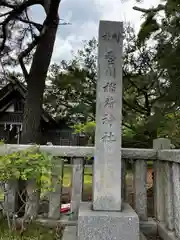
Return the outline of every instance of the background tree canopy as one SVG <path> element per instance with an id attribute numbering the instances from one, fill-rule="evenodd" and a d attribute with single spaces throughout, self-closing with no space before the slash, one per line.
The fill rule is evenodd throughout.
<path id="1" fill-rule="evenodd" d="M 127 24 L 125 30 L 124 53 L 123 78 L 124 89 L 123 94 L 123 142 L 124 146 L 135 147 L 148 147 L 152 146 L 152 140 L 158 137 L 170 137 L 174 143 L 179 144 L 179 133 L 177 129 L 179 128 L 179 122 L 176 117 L 179 115 L 179 103 L 170 97 L 172 89 L 171 79 L 168 77 L 166 69 L 161 67 L 157 57 L 158 52 L 153 46 L 149 46 L 146 42 L 139 44 L 139 37 L 136 36 L 132 27 Z M 96 89 L 97 73 L 97 41 L 93 39 L 84 43 L 84 47 L 77 52 L 72 60 L 68 62 L 64 61 L 59 65 L 55 64 L 51 66 L 50 72 L 48 78 L 51 86 L 46 88 L 45 95 L 45 105 L 48 110 L 58 118 L 65 117 L 71 126 L 75 124 L 77 131 L 87 132 L 91 140 L 95 125 L 92 124 L 95 120 Z M 172 120 L 173 122 L 173 130 L 172 127 Z"/>
<path id="2" fill-rule="evenodd" d="M 180 71 L 179 67 L 180 61 L 179 57 L 180 51 L 180 5 L 178 1 L 170 0 L 165 0 L 161 2 L 163 3 L 154 8 L 148 9 L 143 9 L 134 7 L 135 10 L 142 12 L 145 19 L 142 25 L 138 35 L 138 40 L 139 44 L 143 45 L 149 40 L 153 41 L 156 60 L 158 64 L 159 71 L 164 70 L 166 80 L 169 86 L 168 90 L 168 97 L 170 101 L 173 101 L 179 104 L 180 98 L 179 99 L 180 75 Z"/>
<path id="3" fill-rule="evenodd" d="M 177 118 L 179 114 L 179 103 L 173 99 L 171 78 L 167 74 L 167 69 L 162 67 L 157 56 L 158 52 L 156 48 L 147 44 L 146 41 L 140 43 L 140 35 L 136 36 L 132 27 L 126 24 L 125 30 L 124 53 L 123 78 L 123 142 L 124 146 L 133 147 L 148 147 L 152 146 L 152 140 L 158 137 L 170 137 L 174 143 L 179 144 L 179 132 L 176 130 L 180 127 Z M 45 99 L 44 103 L 47 109 L 58 118 L 65 117 L 71 126 L 75 124 L 77 131 L 87 132 L 91 139 L 94 131 L 95 112 L 96 96 L 97 66 L 97 41 L 93 39 L 84 43 L 84 47 L 77 52 L 71 61 L 62 61 L 60 65 L 55 64 L 51 66 L 50 72 L 48 78 L 50 86 L 46 88 L 45 95 Z M 173 122 L 173 132 L 172 129 L 172 120 Z"/>
<path id="4" fill-rule="evenodd" d="M 48 68 L 50 62 L 59 20 L 57 13 L 60 0 L 50 1 L 35 0 L 19 1 L 2 0 L 0 5 L 2 12 L 0 16 L 1 46 L 1 63 L 4 67 L 7 65 L 20 64 L 24 76 L 18 75 L 17 77 L 25 80 L 28 90 L 24 118 L 24 130 L 22 142 L 38 141 L 39 121 L 41 113 L 42 103 L 42 96 L 44 92 L 44 107 L 57 119 L 65 118 L 70 126 L 76 126 L 76 130 L 86 132 L 93 142 L 93 137 L 95 125 L 97 69 L 97 42 L 95 38 L 84 42 L 83 48 L 73 55 L 72 60 L 54 64 L 50 66 L 49 73 Z M 179 67 L 180 63 L 179 57 L 180 53 L 180 21 L 179 16 L 180 6 L 177 1 L 169 0 L 164 0 L 157 8 L 145 9 L 134 7 L 134 10 L 143 12 L 144 21 L 137 36 L 131 26 L 125 25 L 123 80 L 123 142 L 124 146 L 133 147 L 151 147 L 153 139 L 159 137 L 169 137 L 178 147 L 180 142 L 179 137 L 179 108 L 180 102 L 179 93 L 180 83 L 179 79 L 180 73 Z M 40 4 L 44 9 L 46 13 L 46 17 L 41 25 L 28 18 L 28 8 L 35 4 Z M 45 50 L 48 41 L 52 43 L 49 46 L 49 53 Z M 26 69 L 27 64 L 31 64 L 29 73 Z M 12 35 L 12 29 L 17 31 L 17 35 Z M 46 2 L 50 3 L 51 8 L 47 8 Z M 37 78 L 40 84 L 37 89 Z M 43 29 L 46 30 L 47 35 L 44 34 Z M 45 78 L 47 83 L 44 91 L 45 84 Z M 43 55 L 44 61 L 40 61 Z M 52 28 L 54 32 L 52 36 Z"/>

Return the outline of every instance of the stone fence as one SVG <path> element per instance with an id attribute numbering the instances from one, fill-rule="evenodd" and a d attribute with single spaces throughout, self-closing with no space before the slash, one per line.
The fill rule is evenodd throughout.
<path id="1" fill-rule="evenodd" d="M 177 239 L 173 236 L 180 238 L 180 150 L 170 150 L 170 141 L 167 139 L 156 139 L 154 143 L 153 149 L 122 149 L 122 180 L 122 195 L 125 202 L 127 197 L 126 190 L 126 163 L 129 158 L 133 161 L 134 200 L 134 208 L 138 214 L 142 225 L 148 227 L 150 232 L 153 225 L 156 232 L 158 232 L 162 239 Z M 78 215 L 79 205 L 82 199 L 84 162 L 84 158 L 94 156 L 94 147 L 58 146 L 40 146 L 40 150 L 49 153 L 54 156 L 67 157 L 72 157 L 73 161 L 72 172 L 71 195 L 71 211 L 73 214 L 68 219 L 67 223 L 71 224 L 72 221 L 76 222 Z M 60 209 L 62 198 L 62 190 L 63 180 L 58 183 L 54 180 L 59 174 L 63 177 L 63 170 L 64 162 L 62 159 L 57 162 L 57 166 L 52 173 L 52 185 L 54 182 L 54 191 L 49 193 L 49 207 L 48 218 L 38 220 L 44 222 L 52 221 L 61 222 L 61 218 Z M 153 181 L 154 215 L 154 220 L 149 218 L 147 211 L 148 206 L 147 197 L 147 161 L 153 161 L 154 180 Z M 32 195 L 27 204 L 33 204 L 32 215 L 37 214 L 38 208 L 39 195 L 33 193 L 33 185 L 32 181 L 27 181 L 27 192 L 29 191 Z M 12 181 L 9 185 L 9 200 L 4 202 L 5 205 L 10 211 L 14 212 L 15 201 L 16 183 Z M 0 155 L 8 154 L 16 151 L 23 150 L 29 147 L 28 145 L 2 145 L 0 148 Z"/>

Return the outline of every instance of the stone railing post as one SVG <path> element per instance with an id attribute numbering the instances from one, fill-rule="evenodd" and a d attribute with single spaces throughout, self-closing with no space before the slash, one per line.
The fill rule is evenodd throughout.
<path id="1" fill-rule="evenodd" d="M 172 170 L 173 188 L 172 193 L 173 201 L 174 213 L 174 217 L 171 221 L 170 223 L 172 224 L 170 226 L 171 228 L 172 231 L 174 226 L 175 231 L 175 234 L 178 240 L 179 238 L 180 240 L 180 167 L 179 163 L 173 163 L 172 166 Z M 173 217 L 173 214 L 172 215 Z"/>
<path id="2" fill-rule="evenodd" d="M 5 187 L 5 189 L 2 189 L 6 191 L 4 200 L 4 212 L 5 210 L 4 214 L 7 210 L 10 216 L 11 216 L 16 213 L 17 204 L 18 192 L 18 182 L 15 178 L 14 180 L 9 180 Z"/>
<path id="3" fill-rule="evenodd" d="M 127 169 L 126 159 L 122 159 L 121 172 L 122 179 L 121 188 L 121 192 L 123 201 L 126 202 L 127 200 L 127 196 L 126 181 L 126 175 L 127 171 L 126 167 Z"/>
<path id="4" fill-rule="evenodd" d="M 164 185 L 165 189 L 165 218 L 166 228 L 167 226 L 168 230 L 173 231 L 174 227 L 174 215 L 173 200 L 175 192 L 174 194 L 173 191 L 173 167 L 172 169 L 173 164 L 170 162 L 165 162 L 165 181 Z M 180 190 L 180 183 L 178 187 Z"/>
<path id="5" fill-rule="evenodd" d="M 31 219 L 35 219 L 37 217 L 38 213 L 40 197 L 40 190 L 41 190 L 36 181 L 37 180 L 32 179 L 31 180 L 27 180 L 26 188 L 27 196 L 27 200 L 25 204 L 26 204 L 25 209 L 25 218 Z"/>
<path id="6" fill-rule="evenodd" d="M 134 170 L 135 170 L 134 175 L 135 196 L 135 209 L 140 219 L 145 221 L 148 220 L 147 213 L 147 164 L 145 160 L 136 160 Z"/>
<path id="7" fill-rule="evenodd" d="M 83 167 L 83 158 L 79 158 L 75 157 L 74 159 L 73 157 L 73 164 L 72 181 L 72 186 L 71 201 L 71 205 L 72 219 L 76 219 L 78 218 L 78 214 L 80 203 L 82 199 L 82 195 L 83 181 L 84 165 Z"/>
<path id="8" fill-rule="evenodd" d="M 173 204 L 169 201 L 170 195 L 170 191 L 172 191 L 172 186 L 171 188 L 172 181 L 170 181 L 170 166 L 166 163 L 162 161 L 156 160 L 154 162 L 154 178 L 153 182 L 154 190 L 154 214 L 157 220 L 161 222 L 169 221 L 167 219 L 171 211 L 171 209 L 170 205 Z M 170 145 L 171 143 L 169 139 L 159 138 L 160 139 L 155 139 L 153 142 L 153 148 L 156 150 L 170 149 Z"/>
<path id="9" fill-rule="evenodd" d="M 52 190 L 49 195 L 49 210 L 48 217 L 56 220 L 60 218 L 60 211 L 62 195 L 63 174 L 64 166 L 64 160 L 62 159 L 57 158 L 54 157 L 52 161 L 53 161 L 52 176 Z"/>

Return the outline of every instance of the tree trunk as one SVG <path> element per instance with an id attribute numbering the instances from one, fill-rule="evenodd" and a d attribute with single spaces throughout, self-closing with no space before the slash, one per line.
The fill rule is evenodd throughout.
<path id="1" fill-rule="evenodd" d="M 45 82 L 53 51 L 58 25 L 59 24 L 58 11 L 60 0 L 53 0 L 50 4 L 48 14 L 47 12 L 47 17 L 44 23 L 44 32 L 38 43 L 33 59 L 31 67 L 27 81 L 27 92 L 24 110 L 23 125 L 22 134 L 20 143 L 23 144 L 35 143 L 40 144 L 41 142 L 41 128 L 40 123 L 41 121 L 42 111 L 43 95 L 45 86 Z M 19 182 L 19 191 L 22 195 L 22 199 L 25 201 L 26 197 L 26 193 L 22 194 L 23 190 L 25 187 L 25 182 L 21 180 Z M 20 216 L 24 215 L 25 205 L 22 209 L 23 202 L 19 197 L 18 199 L 17 208 L 22 210 Z"/>
<path id="2" fill-rule="evenodd" d="M 40 134 L 41 136 L 41 129 L 40 122 L 42 114 L 43 92 L 44 94 L 45 83 L 47 72 L 51 59 L 54 44 L 58 25 L 53 24 L 53 26 L 49 25 L 44 36 L 43 36 L 38 45 L 36 51 L 34 55 L 32 64 L 28 80 L 27 89 L 27 93 L 25 105 L 24 109 L 23 128 L 21 139 L 21 144 L 37 143 L 41 142 Z"/>

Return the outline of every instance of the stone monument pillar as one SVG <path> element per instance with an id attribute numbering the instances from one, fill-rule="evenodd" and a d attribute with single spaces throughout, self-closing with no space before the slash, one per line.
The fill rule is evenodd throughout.
<path id="1" fill-rule="evenodd" d="M 93 169 L 93 203 L 81 203 L 78 219 L 78 240 L 139 240 L 139 220 L 137 215 L 129 205 L 121 202 L 121 135 L 122 107 L 122 59 L 123 37 L 123 24 L 120 22 L 100 21 L 99 34 L 98 65 L 97 100 L 96 98 L 96 121 L 95 144 L 95 157 Z"/>
<path id="2" fill-rule="evenodd" d="M 122 23 L 116 22 L 104 22 L 100 22 L 99 35 L 98 72 L 97 92 L 96 109 L 96 121 L 95 144 L 95 159 L 94 164 L 93 187 L 93 209 L 99 211 L 103 210 L 112 211 L 121 211 L 121 188 L 120 184 L 121 174 L 121 141 L 122 97 L 122 55 L 123 33 L 123 27 Z"/>

